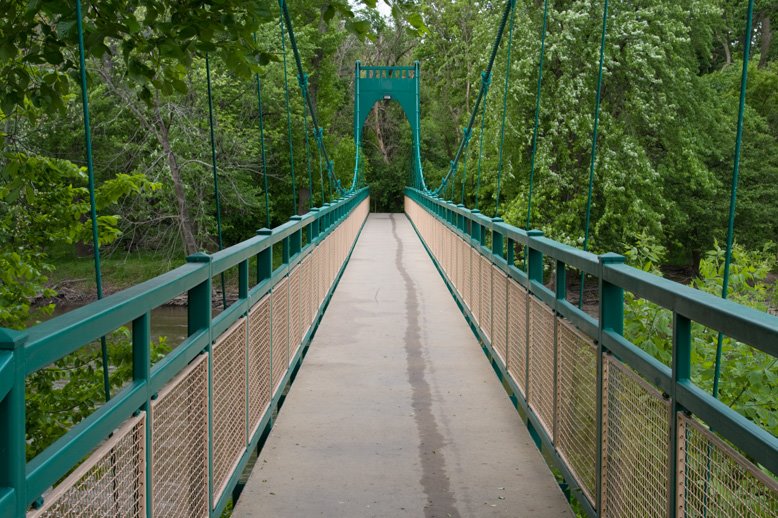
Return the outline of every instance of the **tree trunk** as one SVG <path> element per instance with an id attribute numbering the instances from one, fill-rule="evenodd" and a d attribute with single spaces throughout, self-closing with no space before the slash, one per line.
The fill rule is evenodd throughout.
<path id="1" fill-rule="evenodd" d="M 721 36 L 720 41 L 722 44 L 722 48 L 724 52 L 725 58 L 725 67 L 732 64 L 732 59 L 731 52 L 729 46 L 729 40 L 725 36 Z"/>
<path id="2" fill-rule="evenodd" d="M 374 117 L 373 119 L 375 135 L 376 133 L 377 142 L 385 164 L 389 164 L 390 163 L 388 151 L 384 139 L 380 121 L 381 115 L 378 103 L 374 107 Z"/>
<path id="3" fill-rule="evenodd" d="M 772 34 L 771 32 L 770 17 L 769 11 L 763 11 L 760 16 L 761 28 L 760 59 L 758 64 L 758 68 L 765 68 L 768 63 L 770 54 Z"/>
<path id="4" fill-rule="evenodd" d="M 185 253 L 187 256 L 197 252 L 198 248 L 194 235 L 191 219 L 189 215 L 186 200 L 184 184 L 176 156 L 170 144 L 168 127 L 161 115 L 158 104 L 155 107 L 155 114 L 157 130 L 156 134 L 159 142 L 163 149 L 170 172 L 173 183 L 176 202 L 180 223 L 180 231 Z"/>
<path id="5" fill-rule="evenodd" d="M 147 108 L 137 105 L 135 95 L 122 84 L 114 82 L 113 67 L 110 57 L 107 53 L 99 70 L 105 86 L 123 102 L 141 126 L 154 135 L 162 148 L 168 165 L 173 183 L 179 222 L 179 231 L 185 254 L 190 255 L 197 252 L 199 248 L 194 236 L 193 227 L 186 202 L 185 191 L 180 169 L 174 152 L 170 144 L 168 124 L 164 121 L 159 108 L 159 99 L 155 97 L 153 113 Z"/>

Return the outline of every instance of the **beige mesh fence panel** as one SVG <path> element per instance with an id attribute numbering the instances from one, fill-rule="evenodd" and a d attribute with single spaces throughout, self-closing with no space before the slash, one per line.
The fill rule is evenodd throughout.
<path id="1" fill-rule="evenodd" d="M 553 438 L 554 388 L 554 332 L 555 320 L 552 310 L 542 302 L 533 297 L 529 297 L 530 330 L 529 349 L 529 386 L 527 390 L 530 405 L 538 416 L 549 437 Z"/>
<path id="2" fill-rule="evenodd" d="M 325 294 L 330 288 L 332 284 L 332 274 L 333 254 L 333 247 L 334 237 L 331 233 L 325 241 L 324 258 L 326 266 L 325 269 Z"/>
<path id="3" fill-rule="evenodd" d="M 446 275 L 448 275 L 449 269 L 448 238 L 449 240 L 448 231 L 444 224 L 438 224 L 437 227 L 439 233 L 440 247 L 439 252 L 437 255 L 438 258 Z"/>
<path id="4" fill-rule="evenodd" d="M 200 355 L 159 393 L 158 399 L 152 402 L 152 483 L 153 515 L 174 518 L 208 517 L 208 368 L 206 355 Z"/>
<path id="5" fill-rule="evenodd" d="M 45 496 L 45 503 L 41 509 L 30 514 L 38 518 L 82 518 L 145 517 L 145 413 L 125 423 L 72 473 L 49 494 Z"/>
<path id="6" fill-rule="evenodd" d="M 302 271 L 298 264 L 291 272 L 289 276 L 289 338 L 290 360 L 296 352 L 299 346 L 301 339 L 301 330 L 302 322 L 300 296 L 300 275 Z"/>
<path id="7" fill-rule="evenodd" d="M 494 266 L 492 268 L 492 288 L 493 292 L 492 317 L 492 343 L 493 347 L 501 358 L 503 363 L 507 365 L 507 314 L 508 310 L 507 305 L 507 286 L 508 280 L 506 275 L 498 268 Z"/>
<path id="8" fill-rule="evenodd" d="M 528 293 L 523 287 L 513 280 L 508 280 L 508 295 L 509 299 L 508 306 L 508 370 L 509 374 L 517 384 L 522 394 L 526 395 L 525 381 L 526 377 L 527 331 L 527 303 Z"/>
<path id="9" fill-rule="evenodd" d="M 306 333 L 312 323 L 314 315 L 312 289 L 312 261 L 310 253 L 303 261 L 301 264 L 302 269 L 301 288 L 301 303 L 304 310 L 303 333 Z"/>
<path id="10" fill-rule="evenodd" d="M 758 468 L 703 425 L 691 418 L 678 413 L 678 483 L 677 494 L 678 516 L 722 518 L 749 517 L 778 518 L 778 481 L 762 472 Z"/>
<path id="11" fill-rule="evenodd" d="M 213 379 L 212 383 L 213 447 L 213 463 L 214 505 L 220 498 L 247 444 L 246 429 L 246 318 L 241 318 L 216 341 L 212 350 L 212 365 Z"/>
<path id="12" fill-rule="evenodd" d="M 449 278 L 454 278 L 454 264 L 455 252 L 454 243 L 454 234 L 450 230 L 446 228 L 446 266 L 447 264 L 446 272 Z"/>
<path id="13" fill-rule="evenodd" d="M 317 274 L 316 279 L 318 296 L 317 297 L 317 311 L 323 302 L 326 293 L 325 282 L 325 274 L 326 262 L 324 256 L 324 252 L 323 243 L 320 243 L 317 247 L 316 251 L 317 255 Z"/>
<path id="14" fill-rule="evenodd" d="M 271 395 L 270 388 L 270 295 L 266 295 L 253 307 L 248 316 L 248 326 L 249 330 L 248 343 L 249 417 L 249 428 L 253 437 L 257 429 L 269 403 Z"/>
<path id="15" fill-rule="evenodd" d="M 603 429 L 603 476 L 602 502 L 604 516 L 621 517 L 629 516 L 652 517 L 666 516 L 668 508 L 668 477 L 669 463 L 670 405 L 656 389 L 627 367 L 609 355 L 605 361 Z"/>
<path id="16" fill-rule="evenodd" d="M 476 249 L 471 247 L 471 283 L 470 287 L 471 291 L 470 295 L 471 301 L 471 312 L 476 322 L 480 324 L 480 314 L 481 286 L 480 267 L 481 269 L 480 253 Z"/>
<path id="17" fill-rule="evenodd" d="M 271 293 L 271 333 L 272 339 L 271 343 L 272 373 L 271 379 L 274 395 L 281 381 L 289 366 L 288 345 L 289 340 L 288 321 L 288 278 L 285 278 L 277 284 Z"/>
<path id="18" fill-rule="evenodd" d="M 472 255 L 471 248 L 468 242 L 464 242 L 463 247 L 463 298 L 467 307 L 471 309 L 472 313 L 472 279 L 473 275 L 472 266 Z"/>
<path id="19" fill-rule="evenodd" d="M 465 243 L 461 238 L 457 238 L 456 274 L 455 279 L 456 288 L 461 297 L 464 297 L 463 281 L 465 273 L 464 274 L 465 263 L 464 259 L 465 253 Z"/>
<path id="20" fill-rule="evenodd" d="M 492 337 L 492 323 L 491 318 L 492 296 L 492 270 L 491 263 L 487 257 L 482 255 L 480 257 L 481 264 L 480 271 L 481 284 L 480 289 L 480 315 L 479 320 L 480 328 L 490 342 Z"/>
<path id="21" fill-rule="evenodd" d="M 329 275 L 328 286 L 331 287 L 334 281 L 338 261 L 339 253 L 338 247 L 339 235 L 339 231 L 336 230 L 330 240 L 330 266 Z"/>
<path id="22" fill-rule="evenodd" d="M 565 460 L 590 503 L 594 504 L 596 487 L 597 431 L 597 349 L 592 340 L 579 331 L 567 320 L 557 319 L 557 385 L 556 448 Z"/>

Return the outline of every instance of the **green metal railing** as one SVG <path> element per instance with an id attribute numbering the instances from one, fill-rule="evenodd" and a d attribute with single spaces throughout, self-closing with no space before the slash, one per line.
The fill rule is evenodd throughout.
<path id="1" fill-rule="evenodd" d="M 603 502 L 603 479 L 610 460 L 602 449 L 609 447 L 604 413 L 629 399 L 608 388 L 606 362 L 615 376 L 626 372 L 647 396 L 630 409 L 640 414 L 651 393 L 656 393 L 657 408 L 667 408 L 667 417 L 657 428 L 668 444 L 660 448 L 668 461 L 663 470 L 668 487 L 642 487 L 644 493 L 665 493 L 667 516 L 685 515 L 700 515 L 691 510 L 693 485 L 677 491 L 695 465 L 707 473 L 698 487 L 705 493 L 696 505 L 709 515 L 730 516 L 724 511 L 713 512 L 714 499 L 706 494 L 713 489 L 715 475 L 728 471 L 711 467 L 713 454 L 723 454 L 755 481 L 755 493 L 764 506 L 749 510 L 755 516 L 775 516 L 778 512 L 778 439 L 691 382 L 693 321 L 778 358 L 778 318 L 625 265 L 624 257 L 614 254 L 595 255 L 545 238 L 539 230 L 526 231 L 413 188 L 406 188 L 405 194 L 411 205 L 409 215 L 424 241 L 422 223 L 413 219 L 414 202 L 452 235 L 449 243 L 440 231 L 427 231 L 426 246 L 499 374 L 511 388 L 518 408 L 526 415 L 526 423 L 539 447 L 547 451 L 589 515 L 621 514 Z M 469 308 L 457 280 L 463 277 L 458 264 L 457 239 L 494 270 L 489 294 L 504 277 L 506 286 L 520 286 L 528 307 L 539 302 L 553 312 L 554 324 L 548 343 L 553 345 L 552 359 L 554 415 L 552 424 L 540 417 L 538 407 L 525 398 L 531 376 L 518 380 L 511 368 L 510 343 L 507 360 L 496 353 L 492 343 L 497 331 L 485 328 L 498 320 L 478 323 L 479 311 Z M 564 389 L 559 378 L 563 335 L 584 338 L 593 353 L 591 367 L 596 373 L 596 416 L 596 432 L 590 452 L 596 485 L 586 492 L 569 456 L 558 444 L 558 392 Z M 624 336 L 624 291 L 673 312 L 672 365 L 666 366 Z M 566 268 L 570 267 L 598 279 L 599 288 L 599 318 L 594 318 L 567 300 Z M 543 284 L 544 264 L 547 257 L 556 265 L 555 291 Z M 694 460 L 684 452 L 693 445 L 683 437 L 698 437 L 702 432 L 707 446 L 699 449 Z M 515 245 L 522 246 L 527 263 L 526 272 L 516 267 Z M 527 326 L 536 325 L 531 306 L 520 317 Z M 588 376 L 586 361 L 579 356 L 578 372 Z M 529 359 L 533 339 L 528 329 L 526 346 Z M 528 372 L 533 361 L 519 358 Z M 491 312 L 508 310 L 499 308 L 492 298 Z M 516 304 L 508 295 L 504 305 Z M 707 467 L 698 459 L 707 455 Z M 733 476 L 732 485 L 742 484 Z M 628 512 L 646 513 L 644 508 Z M 748 504 L 743 503 L 742 509 L 748 513 Z M 585 387 L 571 387 L 572 393 Z"/>
<path id="2" fill-rule="evenodd" d="M 261 229 L 257 236 L 213 254 L 196 254 L 188 258 L 186 264 L 160 276 L 20 332 L 0 329 L 0 517 L 22 517 L 27 513 L 29 506 L 75 467 L 118 428 L 134 415 L 148 411 L 158 392 L 201 354 L 209 352 L 215 340 L 250 311 L 253 304 L 267 294 L 344 222 L 369 195 L 366 187 L 271 229 Z M 109 401 L 30 461 L 26 463 L 25 377 L 123 326 L 129 322 L 132 328 L 133 380 Z M 188 294 L 188 337 L 152 368 L 150 364 L 150 327 L 151 311 L 182 294 Z M 216 317 L 212 316 L 212 279 L 231 268 L 238 269 L 239 299 Z M 272 404 L 265 413 L 262 424 L 249 442 L 230 475 L 226 490 L 218 501 L 209 506 L 210 516 L 218 516 L 225 507 L 247 461 L 265 429 L 271 425 Z M 302 344 L 309 342 L 337 281 L 336 275 Z M 145 420 L 146 457 L 151 455 L 152 436 L 150 419 Z M 305 348 L 301 346 L 282 383 L 283 387 L 301 360 Z M 273 270 L 273 246 L 283 247 L 283 263 Z M 146 478 L 146 516 L 151 516 L 151 478 Z M 256 259 L 256 285 L 250 286 L 249 266 Z M 208 471 L 211 478 L 212 459 L 209 455 Z M 209 413 L 210 407 L 211 379 L 209 375 Z M 346 262 L 338 266 L 339 275 Z"/>

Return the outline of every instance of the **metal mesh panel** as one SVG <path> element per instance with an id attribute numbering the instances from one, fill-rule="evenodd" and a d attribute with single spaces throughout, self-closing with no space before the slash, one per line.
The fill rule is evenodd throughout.
<path id="1" fill-rule="evenodd" d="M 507 306 L 507 277 L 499 268 L 492 266 L 492 284 L 493 294 L 492 317 L 492 344 L 494 348 L 501 357 L 504 364 L 507 364 L 507 334 L 506 321 L 508 309 Z"/>
<path id="2" fill-rule="evenodd" d="M 603 512 L 605 516 L 621 517 L 628 516 L 657 517 L 666 515 L 668 506 L 669 433 L 670 405 L 657 390 L 620 362 L 612 357 L 608 357 L 605 363 L 606 373 L 604 388 L 604 420 L 603 454 L 605 461 L 603 467 Z"/>
<path id="3" fill-rule="evenodd" d="M 778 482 L 763 473 L 751 462 L 694 419 L 678 413 L 678 442 L 679 452 L 678 516 L 704 516 L 714 518 L 747 517 L 778 517 Z"/>
<path id="4" fill-rule="evenodd" d="M 82 464 L 47 496 L 44 506 L 32 515 L 39 518 L 86 517 L 92 518 L 139 517 L 145 516 L 145 413 L 130 420 L 121 427 Z"/>
<path id="5" fill-rule="evenodd" d="M 301 340 L 301 332 L 302 320 L 300 298 L 300 279 L 301 269 L 298 265 L 291 272 L 289 276 L 289 339 L 290 359 L 296 352 Z"/>
<path id="6" fill-rule="evenodd" d="M 597 449 L 597 349 L 593 342 L 566 320 L 557 319 L 557 414 L 556 445 L 559 452 L 564 458 L 590 502 L 594 503 Z"/>
<path id="7" fill-rule="evenodd" d="M 480 255 L 475 249 L 471 247 L 471 307 L 470 305 L 471 312 L 478 323 L 480 323 L 480 301 L 481 297 L 480 292 L 481 287 L 480 286 L 480 270 L 481 266 Z"/>
<path id="8" fill-rule="evenodd" d="M 529 351 L 529 382 L 528 393 L 529 403 L 538 416 L 549 436 L 553 438 L 554 392 L 554 332 L 555 320 L 552 310 L 534 297 L 530 297 L 530 328 Z"/>
<path id="9" fill-rule="evenodd" d="M 456 247 L 457 251 L 456 260 L 456 269 L 455 280 L 456 288 L 460 295 L 460 296 L 464 296 L 463 284 L 464 272 L 464 266 L 465 244 L 462 239 L 457 237 L 456 243 L 457 243 Z"/>
<path id="10" fill-rule="evenodd" d="M 248 354 L 249 426 L 253 437 L 270 400 L 270 296 L 266 295 L 253 307 L 248 316 L 249 335 L 248 340 Z"/>
<path id="11" fill-rule="evenodd" d="M 525 380 L 526 376 L 527 330 L 527 301 L 528 293 L 523 287 L 513 280 L 508 280 L 508 295 L 509 299 L 508 306 L 508 371 L 522 392 L 526 394 Z"/>
<path id="12" fill-rule="evenodd" d="M 217 340 L 213 347 L 212 362 L 213 379 L 212 384 L 213 444 L 213 464 L 214 504 L 218 501 L 247 444 L 246 431 L 246 318 L 241 318 Z"/>
<path id="13" fill-rule="evenodd" d="M 323 284 L 323 296 L 326 296 L 330 286 L 332 256 L 331 258 L 332 250 L 332 234 L 325 239 L 323 246 L 322 258 Z"/>
<path id="14" fill-rule="evenodd" d="M 311 290 L 312 288 L 311 275 L 311 256 L 309 255 L 301 262 L 300 267 L 302 270 L 300 293 L 301 293 L 301 306 L 303 313 L 303 325 L 302 323 L 303 335 L 307 331 L 311 324 L 313 319 L 313 311 Z"/>
<path id="15" fill-rule="evenodd" d="M 288 324 L 288 278 L 285 278 L 277 284 L 271 293 L 271 311 L 272 325 L 271 329 L 272 337 L 271 345 L 272 365 L 272 375 L 271 380 L 274 394 L 278 387 L 289 365 L 288 346 L 289 337 Z"/>
<path id="16" fill-rule="evenodd" d="M 323 257 L 323 249 L 321 244 L 317 246 L 315 251 L 316 255 L 315 270 L 314 281 L 316 284 L 317 301 L 316 306 L 317 312 L 323 301 L 325 292 L 324 287 L 324 273 L 323 273 L 325 265 Z"/>
<path id="17" fill-rule="evenodd" d="M 481 263 L 480 272 L 481 285 L 480 288 L 480 310 L 479 323 L 482 331 L 491 342 L 492 334 L 491 308 L 492 304 L 492 272 L 491 263 L 483 254 L 480 258 Z"/>
<path id="18" fill-rule="evenodd" d="M 473 275 L 472 268 L 472 254 L 470 244 L 464 241 L 463 250 L 463 297 L 466 305 L 472 310 L 472 279 Z"/>
<path id="19" fill-rule="evenodd" d="M 446 230 L 445 234 L 446 238 L 446 273 L 450 279 L 454 277 L 454 269 L 453 271 L 455 252 L 454 243 L 454 235 L 448 228 L 444 227 Z"/>
<path id="20" fill-rule="evenodd" d="M 320 304 L 319 271 L 319 262 L 318 247 L 315 248 L 310 256 L 310 268 L 311 312 L 312 321 L 316 317 Z"/>
<path id="21" fill-rule="evenodd" d="M 208 516 L 208 376 L 207 355 L 200 355 L 161 391 L 157 400 L 152 402 L 152 479 L 153 515 L 175 518 L 183 518 Z"/>

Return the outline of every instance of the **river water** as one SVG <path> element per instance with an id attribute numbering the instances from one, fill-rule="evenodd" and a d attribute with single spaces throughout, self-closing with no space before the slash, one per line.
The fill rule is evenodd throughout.
<path id="1" fill-rule="evenodd" d="M 169 345 L 174 346 L 182 342 L 187 336 L 187 306 L 162 306 L 153 310 L 151 316 L 151 330 L 152 340 L 156 341 L 161 336 L 166 337 Z M 58 305 L 52 317 L 61 315 L 79 307 L 78 305 Z"/>

